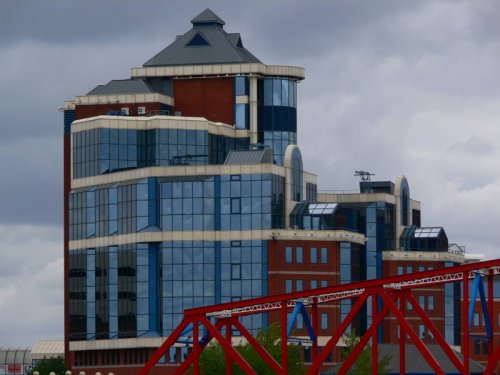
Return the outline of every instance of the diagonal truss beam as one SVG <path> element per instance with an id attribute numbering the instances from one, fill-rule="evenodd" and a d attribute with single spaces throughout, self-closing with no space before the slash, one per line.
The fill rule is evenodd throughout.
<path id="1" fill-rule="evenodd" d="M 208 317 L 214 316 L 219 317 L 239 316 L 280 310 L 284 300 L 287 308 L 294 308 L 297 302 L 309 305 L 315 302 L 319 304 L 357 297 L 364 293 L 367 288 L 380 286 L 387 290 L 397 290 L 412 289 L 420 287 L 427 287 L 452 282 L 462 281 L 465 273 L 469 279 L 474 279 L 476 272 L 486 274 L 490 273 L 494 275 L 500 273 L 500 260 L 479 262 L 454 267 L 437 269 L 430 271 L 388 277 L 379 279 L 369 280 L 317 289 L 291 293 L 283 295 L 271 296 L 216 305 L 185 310 L 185 316 L 203 314 Z"/>
<path id="2" fill-rule="evenodd" d="M 398 322 L 402 327 L 405 332 L 409 335 L 411 340 L 427 362 L 433 369 L 437 375 L 445 375 L 439 364 L 434 356 L 423 342 L 418 336 L 406 320 L 404 316 L 394 303 L 389 296 L 385 291 L 381 290 L 378 294 L 389 309 L 396 318 Z"/>
<path id="3" fill-rule="evenodd" d="M 229 332 L 234 325 L 259 352 L 259 347 L 236 317 L 260 313 L 281 310 L 281 317 L 286 317 L 287 309 L 293 309 L 299 304 L 298 310 L 312 305 L 312 328 L 317 331 L 318 314 L 317 307 L 322 304 L 347 299 L 356 299 L 350 311 L 332 335 L 319 355 L 313 342 L 313 361 L 308 374 L 317 374 L 329 354 L 337 344 L 341 336 L 370 296 L 382 302 L 380 310 L 374 309 L 373 324 L 363 337 L 363 343 L 372 338 L 376 341 L 376 329 L 386 315 L 391 312 L 401 327 L 402 337 L 407 334 L 425 359 L 437 374 L 444 374 L 435 358 L 406 320 L 404 307 L 400 309 L 395 303 L 399 297 L 403 301 L 409 301 L 426 327 L 431 331 L 443 350 L 458 370 L 464 372 L 468 371 L 468 334 L 464 331 L 463 346 L 465 353 L 463 363 L 454 353 L 410 292 L 413 289 L 452 282 L 462 282 L 464 297 L 464 309 L 468 303 L 468 282 L 479 274 L 488 275 L 491 280 L 494 275 L 500 274 L 500 259 L 496 260 L 469 264 L 453 267 L 359 282 L 281 295 L 265 297 L 185 310 L 183 320 L 140 371 L 139 375 L 146 375 L 172 345 L 176 343 L 188 325 L 193 324 L 193 334 L 197 339 L 193 340 L 194 349 L 178 369 L 187 370 L 189 366 L 199 359 L 199 355 L 209 341 L 214 338 L 220 343 L 229 362 L 232 360 L 248 374 L 256 373 L 231 345 L 231 333 L 226 331 L 226 339 L 221 335 L 220 330 L 224 324 Z M 285 366 L 281 366 L 262 349 L 259 353 L 275 373 L 286 373 L 286 358 L 282 358 Z M 491 371 L 500 360 L 500 348 L 499 346 L 489 360 L 488 367 Z M 207 340 L 199 341 L 198 324 L 204 325 L 208 332 Z M 219 318 L 215 326 L 210 322 L 209 317 Z M 467 325 L 466 309 L 464 310 L 463 322 Z M 286 336 L 286 330 L 282 326 L 282 336 Z M 404 337 L 400 342 L 400 346 L 404 346 Z M 195 373 L 199 371 L 198 366 L 194 366 Z M 492 283 L 489 279 L 489 289 L 492 289 Z M 282 354 L 286 356 L 286 348 Z M 492 310 L 492 306 L 487 307 Z"/>
<path id="4" fill-rule="evenodd" d="M 413 308 L 424 324 L 430 331 L 433 335 L 435 339 L 440 346 L 453 364 L 457 370 L 463 373 L 464 369 L 463 363 L 458 356 L 456 352 L 451 349 L 450 345 L 449 345 L 423 309 L 412 294 L 408 291 L 405 291 L 405 299 L 409 301 Z"/>

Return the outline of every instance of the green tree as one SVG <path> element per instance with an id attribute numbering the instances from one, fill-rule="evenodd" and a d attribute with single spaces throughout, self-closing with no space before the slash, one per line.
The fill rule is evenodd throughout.
<path id="1" fill-rule="evenodd" d="M 347 373 L 349 375 L 372 375 L 372 346 L 368 343 L 359 355 L 356 360 Z M 344 341 L 346 346 L 342 351 L 342 356 L 344 361 L 353 351 L 356 345 L 359 341 L 359 338 L 353 330 L 349 336 L 344 336 Z M 385 355 L 384 357 L 378 360 L 378 375 L 385 375 L 389 374 L 390 370 L 389 366 L 391 361 L 391 356 Z"/>
<path id="2" fill-rule="evenodd" d="M 64 375 L 67 370 L 62 357 L 55 358 L 45 358 L 38 362 L 36 366 L 32 370 L 28 372 L 28 375 L 32 375 L 36 371 L 41 375 L 49 375 L 52 371 L 57 375 Z"/>
<path id="3" fill-rule="evenodd" d="M 207 346 L 202 353 L 200 359 L 200 372 L 204 375 L 218 375 L 225 372 L 225 354 L 219 343 Z M 256 334 L 256 339 L 277 362 L 281 364 L 281 329 L 279 323 L 273 323 L 265 330 L 261 330 Z M 249 364 L 258 375 L 273 375 L 274 373 L 251 345 L 248 343 L 235 348 Z M 306 374 L 306 371 L 300 357 L 299 347 L 295 345 L 288 345 L 288 373 L 296 375 Z M 237 364 L 233 362 L 233 375 L 245 374 L 243 370 L 239 368 Z"/>

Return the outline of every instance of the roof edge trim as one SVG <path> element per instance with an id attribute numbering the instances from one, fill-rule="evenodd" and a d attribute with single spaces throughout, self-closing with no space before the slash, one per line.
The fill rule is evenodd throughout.
<path id="1" fill-rule="evenodd" d="M 268 76 L 291 77 L 302 81 L 305 77 L 305 69 L 301 67 L 288 66 L 282 65 L 268 65 L 256 63 L 242 63 L 240 64 L 218 64 L 196 65 L 172 66 L 145 67 L 135 68 L 131 68 L 131 77 L 135 78 L 140 77 L 172 77 L 213 76 L 227 76 L 244 74 Z"/>
<path id="2" fill-rule="evenodd" d="M 76 96 L 73 103 L 76 105 L 87 105 L 110 104 L 125 104 L 148 103 L 160 103 L 172 106 L 174 105 L 174 99 L 173 97 L 158 93 L 138 93 L 136 94 L 118 94 L 96 95 L 88 95 Z"/>

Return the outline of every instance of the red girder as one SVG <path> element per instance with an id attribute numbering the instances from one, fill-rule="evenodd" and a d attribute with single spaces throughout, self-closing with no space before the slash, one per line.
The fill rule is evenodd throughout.
<path id="1" fill-rule="evenodd" d="M 394 289 L 401 290 L 442 284 L 444 283 L 462 281 L 464 272 L 469 272 L 469 278 L 474 278 L 476 272 L 484 273 L 490 270 L 495 274 L 500 273 L 500 266 L 497 264 L 500 260 L 496 260 L 428 271 L 411 274 L 401 275 L 334 286 L 312 290 L 258 298 L 186 310 L 185 315 L 197 315 L 201 313 L 207 316 L 225 317 L 230 316 L 238 316 L 280 310 L 282 301 L 286 301 L 288 308 L 293 308 L 298 301 L 307 305 L 312 303 L 314 298 L 319 303 L 331 302 L 358 296 L 365 292 L 366 288 L 381 286 L 386 289 Z"/>
<path id="2" fill-rule="evenodd" d="M 464 330 L 462 345 L 463 361 L 455 354 L 426 314 L 409 292 L 413 289 L 452 282 L 463 282 L 474 278 L 477 273 L 489 277 L 489 289 L 491 293 L 493 276 L 500 273 L 500 259 L 495 260 L 390 277 L 280 295 L 265 297 L 185 310 L 185 317 L 179 326 L 146 364 L 139 374 L 144 375 L 155 365 L 158 360 L 178 338 L 181 331 L 190 323 L 197 327 L 200 322 L 209 331 L 209 340 L 213 338 L 220 342 L 228 360 L 233 360 L 249 374 L 254 373 L 243 358 L 231 347 L 231 326 L 236 327 L 277 374 L 286 374 L 286 345 L 283 345 L 282 362 L 281 367 L 249 335 L 247 330 L 236 318 L 241 316 L 281 310 L 280 314 L 282 321 L 282 341 L 286 341 L 286 321 L 287 311 L 295 306 L 297 302 L 312 306 L 311 317 L 314 332 L 318 330 L 318 305 L 346 299 L 356 299 L 349 313 L 334 331 L 323 350 L 318 354 L 317 342 L 313 342 L 312 361 L 308 374 L 316 374 L 330 352 L 336 345 L 359 310 L 367 301 L 368 297 L 372 297 L 373 311 L 372 324 L 362 338 L 358 346 L 341 368 L 341 373 L 347 371 L 361 351 L 362 344 L 366 344 L 370 338 L 375 342 L 377 338 L 377 328 L 387 314 L 392 313 L 401 328 L 400 351 L 404 354 L 405 337 L 408 335 L 429 365 L 438 373 L 442 373 L 434 357 L 405 319 L 406 310 L 404 306 L 398 308 L 395 303 L 399 298 L 402 305 L 406 305 L 406 300 L 410 303 L 428 330 L 432 332 L 438 343 L 458 370 L 467 372 L 469 368 L 469 335 Z M 177 370 L 183 371 L 198 359 L 207 342 L 202 344 L 193 339 L 193 352 Z M 463 284 L 462 325 L 466 328 L 468 299 L 468 281 Z M 500 349 L 496 348 L 487 367 L 491 370 L 500 359 Z M 379 312 L 376 308 L 375 299 L 383 302 Z M 219 319 L 214 327 L 210 321 L 210 316 Z M 225 339 L 219 332 L 223 327 L 227 328 Z M 197 364 L 192 367 L 195 375 L 200 372 Z M 376 341 L 371 347 L 376 358 Z M 193 332 L 193 336 L 199 337 L 198 332 Z M 225 373 L 231 373 L 230 366 Z M 489 299 L 490 310 L 493 304 Z M 494 350 L 494 343 L 489 344 Z"/>

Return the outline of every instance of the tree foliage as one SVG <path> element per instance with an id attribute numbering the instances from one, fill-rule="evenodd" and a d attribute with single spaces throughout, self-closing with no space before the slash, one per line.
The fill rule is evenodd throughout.
<path id="1" fill-rule="evenodd" d="M 225 372 L 225 355 L 223 350 L 218 342 L 214 345 L 209 345 L 202 353 L 200 359 L 200 372 L 204 375 L 218 375 Z M 282 347 L 281 336 L 281 326 L 277 323 L 273 323 L 265 330 L 261 330 L 256 334 L 256 339 L 277 362 L 281 364 L 281 351 Z M 249 364 L 258 375 L 273 375 L 274 373 L 266 363 L 250 344 L 247 343 L 235 348 Z M 288 345 L 288 373 L 300 375 L 307 373 L 300 358 L 299 348 L 295 345 Z M 234 375 L 246 374 L 233 360 L 232 369 Z"/>
<path id="2" fill-rule="evenodd" d="M 372 346 L 368 343 L 359 355 L 356 360 L 347 373 L 349 375 L 372 375 Z M 349 336 L 344 336 L 344 341 L 346 346 L 342 351 L 342 355 L 344 362 L 348 356 L 352 353 L 359 341 L 359 336 L 358 338 L 353 330 Z M 389 367 L 391 360 L 391 356 L 387 355 L 378 360 L 378 375 L 388 375 L 390 371 Z"/>
<path id="3" fill-rule="evenodd" d="M 32 375 L 36 371 L 41 375 L 49 375 L 52 371 L 57 375 L 64 375 L 67 370 L 62 357 L 58 357 L 56 358 L 45 358 L 40 361 L 31 371 L 29 371 L 27 375 Z"/>

